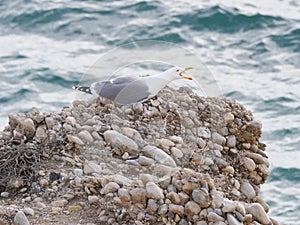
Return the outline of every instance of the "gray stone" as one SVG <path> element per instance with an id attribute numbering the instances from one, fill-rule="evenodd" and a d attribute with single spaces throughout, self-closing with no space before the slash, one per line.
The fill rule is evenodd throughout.
<path id="1" fill-rule="evenodd" d="M 159 200 L 164 198 L 163 190 L 157 185 L 153 182 L 148 182 L 146 185 L 147 197 L 150 198 L 154 199 Z"/>
<path id="2" fill-rule="evenodd" d="M 203 188 L 199 189 L 194 189 L 192 193 L 192 197 L 195 202 L 199 204 L 201 208 L 205 208 L 209 206 L 210 204 L 211 203 L 209 194 L 207 190 Z"/>
<path id="3" fill-rule="evenodd" d="M 188 117 L 184 117 L 182 121 L 183 126 L 187 128 L 190 128 L 194 127 L 194 123 L 193 120 Z"/>
<path id="4" fill-rule="evenodd" d="M 14 219 L 14 223 L 17 225 L 30 225 L 29 221 L 28 220 L 24 213 L 25 212 L 19 211 L 18 211 L 15 216 Z"/>
<path id="5" fill-rule="evenodd" d="M 122 188 L 121 187 L 118 191 L 118 195 L 120 199 L 123 204 L 129 203 L 131 200 L 131 198 L 127 190 L 128 189 Z"/>
<path id="6" fill-rule="evenodd" d="M 220 216 L 214 212 L 209 212 L 207 216 L 208 221 L 213 222 L 224 221 L 224 218 Z"/>
<path id="7" fill-rule="evenodd" d="M 155 200 L 151 199 L 148 199 L 147 208 L 150 212 L 156 212 L 157 211 L 159 206 L 158 205 Z"/>
<path id="8" fill-rule="evenodd" d="M 242 162 L 245 168 L 249 171 L 250 171 L 250 172 L 255 170 L 256 166 L 255 162 L 251 159 L 247 157 L 243 157 L 245 158 L 242 158 Z"/>
<path id="9" fill-rule="evenodd" d="M 91 134 L 86 130 L 82 130 L 84 131 L 81 131 L 78 135 L 79 138 L 86 143 L 91 143 L 93 142 L 93 138 Z"/>
<path id="10" fill-rule="evenodd" d="M 181 150 L 175 147 L 172 147 L 171 150 L 172 155 L 177 158 L 182 158 L 183 156 L 183 154 Z"/>
<path id="11" fill-rule="evenodd" d="M 34 216 L 34 210 L 31 208 L 27 207 L 23 209 L 23 212 L 27 215 Z"/>
<path id="12" fill-rule="evenodd" d="M 65 199 L 57 199 L 59 200 L 52 201 L 51 204 L 53 207 L 63 207 L 69 202 Z"/>
<path id="13" fill-rule="evenodd" d="M 182 216 L 184 213 L 184 207 L 180 205 L 173 204 L 169 204 L 169 211 L 173 213 L 178 214 L 180 216 Z"/>
<path id="14" fill-rule="evenodd" d="M 27 138 L 31 138 L 34 137 L 36 129 L 34 123 L 32 119 L 28 118 L 24 120 L 22 124 L 24 133 Z"/>
<path id="15" fill-rule="evenodd" d="M 234 120 L 234 115 L 232 113 L 228 112 L 222 116 L 224 117 L 223 118 L 226 125 L 232 123 Z"/>
<path id="16" fill-rule="evenodd" d="M 84 165 L 84 173 L 87 174 L 97 173 L 100 174 L 102 170 L 101 166 L 97 164 L 92 162 L 88 162 L 88 163 Z"/>
<path id="17" fill-rule="evenodd" d="M 164 204 L 160 206 L 158 210 L 158 214 L 161 215 L 165 215 L 168 211 L 168 205 L 166 204 Z"/>
<path id="18" fill-rule="evenodd" d="M 88 200 L 89 204 L 95 204 L 99 203 L 100 198 L 98 196 L 92 195 L 93 196 L 88 196 Z"/>
<path id="19" fill-rule="evenodd" d="M 232 214 L 228 213 L 227 214 L 227 220 L 229 224 L 230 225 L 243 225 L 243 223 L 239 222 Z"/>
<path id="20" fill-rule="evenodd" d="M 139 203 L 145 205 L 146 203 L 147 193 L 145 189 L 141 188 L 135 188 L 131 190 L 130 189 L 130 194 L 132 198 L 132 202 L 135 203 Z"/>
<path id="21" fill-rule="evenodd" d="M 200 127 L 197 129 L 198 135 L 198 136 L 204 138 L 209 139 L 211 136 L 211 130 L 210 132 L 209 128 L 205 127 Z"/>
<path id="22" fill-rule="evenodd" d="M 116 192 L 120 187 L 117 183 L 113 182 L 109 182 L 109 183 L 105 185 L 105 187 L 101 190 L 101 194 L 106 194 Z"/>
<path id="23" fill-rule="evenodd" d="M 220 133 L 214 132 L 212 134 L 212 140 L 213 142 L 222 146 L 225 145 L 226 139 L 226 138 L 219 134 Z"/>
<path id="24" fill-rule="evenodd" d="M 253 187 L 249 182 L 245 181 L 244 180 L 241 184 L 240 190 L 248 199 L 252 199 L 255 198 L 256 194 L 256 193 Z"/>
<path id="25" fill-rule="evenodd" d="M 74 127 L 76 124 L 76 119 L 74 117 L 70 116 L 68 116 L 65 120 L 66 124 L 68 124 Z"/>
<path id="26" fill-rule="evenodd" d="M 231 135 L 227 137 L 226 147 L 227 146 L 229 147 L 232 148 L 236 146 L 236 137 L 233 135 Z"/>
<path id="27" fill-rule="evenodd" d="M 186 215 L 189 217 L 191 217 L 191 216 L 199 214 L 201 210 L 200 206 L 195 202 L 194 201 L 190 201 L 186 203 L 185 206 L 185 210 L 184 208 L 185 214 Z"/>
<path id="28" fill-rule="evenodd" d="M 78 168 L 75 168 L 74 171 L 74 175 L 80 177 L 83 175 L 83 170 Z"/>
<path id="29" fill-rule="evenodd" d="M 180 204 L 181 202 L 181 200 L 179 196 L 176 192 L 170 191 L 172 192 L 169 192 L 166 196 L 167 198 L 171 200 L 172 203 L 176 204 Z"/>
<path id="30" fill-rule="evenodd" d="M 116 147 L 124 151 L 126 151 L 130 153 L 131 154 L 136 154 L 140 151 L 138 151 L 138 146 L 133 140 L 122 134 L 116 131 L 112 130 L 108 130 L 104 132 L 104 138 L 107 143 L 111 144 L 112 147 Z"/>
<path id="31" fill-rule="evenodd" d="M 149 166 L 153 165 L 155 161 L 151 158 L 144 156 L 139 156 L 138 160 L 137 158 L 139 164 L 143 166 Z"/>
<path id="32" fill-rule="evenodd" d="M 117 174 L 116 173 L 113 177 L 113 181 L 116 183 L 125 186 L 123 185 L 127 186 L 130 186 L 133 182 L 132 180 L 124 176 Z"/>
<path id="33" fill-rule="evenodd" d="M 143 150 L 145 153 L 147 155 L 154 159 L 156 161 L 162 164 L 173 167 L 176 167 L 176 164 L 174 160 L 166 153 L 162 150 L 154 146 L 148 145 L 144 147 Z"/>
<path id="34" fill-rule="evenodd" d="M 69 142 L 70 142 L 83 146 L 84 144 L 84 143 L 81 139 L 77 137 L 72 135 L 68 135 L 67 137 Z"/>
<path id="35" fill-rule="evenodd" d="M 253 215 L 254 218 L 258 221 L 263 224 L 269 224 L 270 222 L 270 220 L 267 215 L 262 206 L 258 203 L 253 203 L 249 204 L 246 208 L 249 213 Z"/>
<path id="36" fill-rule="evenodd" d="M 10 197 L 9 196 L 9 192 L 1 192 L 1 197 L 6 198 Z"/>

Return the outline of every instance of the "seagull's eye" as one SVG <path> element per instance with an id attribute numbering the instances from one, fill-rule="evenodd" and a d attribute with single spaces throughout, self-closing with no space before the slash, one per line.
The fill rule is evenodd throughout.
<path id="1" fill-rule="evenodd" d="M 176 72 L 179 72 L 179 69 L 177 69 Z"/>

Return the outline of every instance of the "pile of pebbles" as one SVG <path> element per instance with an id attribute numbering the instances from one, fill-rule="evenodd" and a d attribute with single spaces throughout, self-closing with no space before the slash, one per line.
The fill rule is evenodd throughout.
<path id="1" fill-rule="evenodd" d="M 166 86 L 155 98 L 129 106 L 118 106 L 106 99 L 74 100 L 71 107 L 65 107 L 58 113 L 42 113 L 35 107 L 29 114 L 13 113 L 9 115 L 9 123 L 0 134 L 0 153 L 12 148 L 17 149 L 19 145 L 34 146 L 41 158 L 33 179 L 26 179 L 21 176 L 8 178 L 6 183 L 1 185 L 0 217 L 17 221 L 21 214 L 23 221 L 36 221 L 38 216 L 47 212 L 54 217 L 59 214 L 66 214 L 71 216 L 73 211 L 82 212 L 92 207 L 96 209 L 93 224 L 192 224 L 203 225 L 278 224 L 266 214 L 270 208 L 259 195 L 260 185 L 264 183 L 269 174 L 269 164 L 265 150 L 265 145 L 259 141 L 262 125 L 254 119 L 252 113 L 233 99 L 225 98 L 200 97 L 187 87 L 175 90 Z"/>

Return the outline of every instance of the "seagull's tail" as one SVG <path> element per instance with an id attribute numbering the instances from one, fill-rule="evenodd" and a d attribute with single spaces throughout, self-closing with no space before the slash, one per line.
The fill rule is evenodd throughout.
<path id="1" fill-rule="evenodd" d="M 75 90 L 76 90 L 90 94 L 92 94 L 90 87 L 76 86 L 71 87 Z"/>

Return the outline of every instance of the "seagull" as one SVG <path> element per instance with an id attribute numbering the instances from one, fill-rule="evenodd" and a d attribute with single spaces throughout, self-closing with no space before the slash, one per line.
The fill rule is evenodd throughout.
<path id="1" fill-rule="evenodd" d="M 161 73 L 153 75 L 136 77 L 130 76 L 122 76 L 109 80 L 102 81 L 93 83 L 89 87 L 79 86 L 73 86 L 73 89 L 96 96 L 104 97 L 113 101 L 121 105 L 126 105 L 141 102 L 141 103 L 157 95 L 158 92 L 162 89 L 168 84 L 174 80 L 179 79 L 183 79 L 192 80 L 192 77 L 188 76 L 185 72 L 193 68 L 191 67 L 186 67 L 184 70 L 179 67 L 173 67 Z"/>

